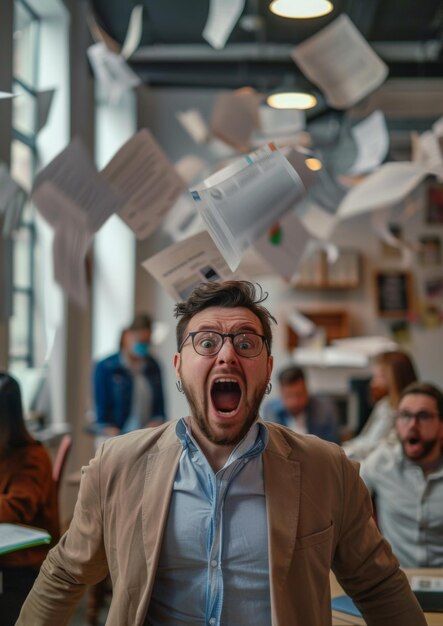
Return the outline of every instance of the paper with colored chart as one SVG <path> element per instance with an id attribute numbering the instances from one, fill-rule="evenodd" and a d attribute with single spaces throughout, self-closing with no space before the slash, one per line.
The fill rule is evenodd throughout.
<path id="1" fill-rule="evenodd" d="M 232 271 L 236 270 L 246 249 L 302 198 L 306 190 L 301 177 L 282 154 L 272 143 L 247 155 L 204 181 L 190 192 L 192 197 L 210 235 Z"/>

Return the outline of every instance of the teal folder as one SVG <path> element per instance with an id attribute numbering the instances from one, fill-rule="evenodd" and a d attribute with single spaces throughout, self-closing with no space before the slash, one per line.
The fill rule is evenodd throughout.
<path id="1" fill-rule="evenodd" d="M 41 529 L 15 524 L 4 523 L 0 523 L 0 555 L 18 550 L 45 544 L 49 544 L 51 540 L 51 535 L 47 532 Z"/>

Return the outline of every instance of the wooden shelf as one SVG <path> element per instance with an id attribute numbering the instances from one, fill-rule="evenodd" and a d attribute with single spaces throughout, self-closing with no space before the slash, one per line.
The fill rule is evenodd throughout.
<path id="1" fill-rule="evenodd" d="M 308 318 L 317 326 L 325 329 L 325 339 L 328 344 L 334 340 L 346 338 L 350 336 L 350 321 L 348 311 L 343 309 L 325 309 L 320 311 L 304 310 L 299 310 L 300 313 Z M 299 346 L 299 338 L 296 332 L 287 324 L 287 348 L 291 351 Z"/>

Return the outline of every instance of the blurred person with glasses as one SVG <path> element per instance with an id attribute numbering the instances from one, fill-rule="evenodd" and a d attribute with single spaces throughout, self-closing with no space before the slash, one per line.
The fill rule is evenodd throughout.
<path id="1" fill-rule="evenodd" d="M 426 383 L 413 383 L 402 392 L 395 420 L 398 441 L 394 446 L 387 443 L 376 450 L 361 464 L 361 476 L 374 497 L 380 529 L 390 543 L 402 567 L 443 567 L 443 394 L 437 387 Z"/>
<path id="2" fill-rule="evenodd" d="M 324 626 L 331 623 L 329 572 L 332 567 L 345 590 L 355 598 L 370 626 L 426 626 L 424 616 L 394 555 L 374 523 L 369 495 L 353 462 L 349 461 L 340 447 L 317 438 L 300 435 L 276 424 L 261 421 L 258 408 L 268 389 L 273 366 L 271 325 L 276 320 L 263 304 L 268 294 L 247 281 L 229 281 L 221 283 L 207 282 L 197 286 L 186 301 L 175 305 L 177 348 L 173 361 L 179 391 L 185 394 L 190 410 L 187 416 L 152 429 L 140 430 L 107 440 L 83 472 L 78 501 L 69 531 L 48 556 L 16 626 L 58 626 L 67 622 L 86 584 L 95 583 L 109 571 L 113 586 L 113 597 L 106 624 L 122 626 L 231 626 L 235 624 Z"/>

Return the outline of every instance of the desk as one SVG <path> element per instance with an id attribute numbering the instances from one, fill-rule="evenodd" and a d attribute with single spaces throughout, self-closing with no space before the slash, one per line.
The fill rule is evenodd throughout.
<path id="1" fill-rule="evenodd" d="M 367 623 L 361 618 L 347 615 L 337 611 L 332 611 L 333 617 L 332 622 L 333 626 L 357 626 L 364 625 Z M 430 576 L 443 577 L 443 569 L 406 569 L 404 570 L 409 580 L 413 576 Z M 425 613 L 428 626 L 443 626 L 443 613 Z M 330 580 L 331 584 L 331 593 L 332 597 L 343 594 L 343 591 L 332 573 L 331 574 Z"/>

